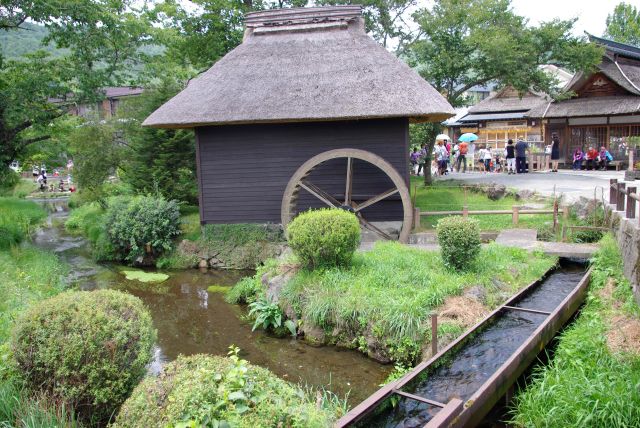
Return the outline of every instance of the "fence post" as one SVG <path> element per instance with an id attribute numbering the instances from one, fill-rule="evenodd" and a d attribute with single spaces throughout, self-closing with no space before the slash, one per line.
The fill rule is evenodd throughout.
<path id="1" fill-rule="evenodd" d="M 559 212 L 558 200 L 556 199 L 554 199 L 553 210 L 553 230 L 555 234 L 557 232 L 558 220 L 558 210 Z"/>
<path id="2" fill-rule="evenodd" d="M 431 346 L 432 356 L 436 355 L 438 351 L 437 334 L 438 321 L 437 320 L 437 313 L 433 312 L 431 314 Z"/>
<path id="3" fill-rule="evenodd" d="M 636 190 L 636 187 L 628 187 L 627 190 L 626 213 L 626 218 L 630 218 L 631 219 L 635 218 L 636 204 L 636 200 L 630 196 L 632 195 L 630 194 L 635 194 Z"/>
<path id="4" fill-rule="evenodd" d="M 563 222 L 565 222 L 565 223 L 569 220 L 570 212 L 570 207 L 568 206 L 564 206 L 563 209 Z"/>
<path id="5" fill-rule="evenodd" d="M 610 186 L 609 191 L 610 189 L 610 195 L 609 202 L 610 204 L 617 205 L 617 179 L 610 179 Z"/>
<path id="6" fill-rule="evenodd" d="M 413 226 L 414 230 L 418 229 L 421 223 L 421 217 L 420 208 L 415 206 L 414 211 Z"/>
<path id="7" fill-rule="evenodd" d="M 464 198 L 463 213 L 463 217 L 466 218 L 468 217 L 468 212 L 467 193 L 467 188 L 465 185 L 464 190 Z"/>
<path id="8" fill-rule="evenodd" d="M 625 187 L 625 183 L 617 183 L 616 210 L 619 211 L 624 211 L 625 207 L 625 195 L 624 191 Z"/>
<path id="9" fill-rule="evenodd" d="M 634 171 L 634 148 L 630 148 L 628 151 L 628 159 L 629 163 L 628 170 L 630 171 Z"/>
<path id="10" fill-rule="evenodd" d="M 517 206 L 513 206 L 512 209 L 513 210 L 512 215 L 512 221 L 513 225 L 517 225 L 519 221 L 519 207 Z"/>

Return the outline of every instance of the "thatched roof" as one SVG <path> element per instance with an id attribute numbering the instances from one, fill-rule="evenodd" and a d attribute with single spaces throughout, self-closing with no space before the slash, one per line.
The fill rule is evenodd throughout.
<path id="1" fill-rule="evenodd" d="M 527 117 L 540 118 L 560 118 L 567 117 L 600 116 L 640 113 L 640 97 L 631 95 L 627 96 L 608 96 L 584 98 L 578 98 L 545 104 L 537 107 L 527 113 Z"/>
<path id="2" fill-rule="evenodd" d="M 470 114 L 494 113 L 501 112 L 514 112 L 519 111 L 524 112 L 542 104 L 546 104 L 548 100 L 546 96 L 542 94 L 529 91 L 521 96 L 512 88 L 506 87 L 495 94 L 483 100 L 469 109 Z"/>
<path id="3" fill-rule="evenodd" d="M 597 67 L 597 71 L 601 72 L 608 78 L 631 94 L 640 95 L 640 62 L 622 62 L 605 54 L 601 62 Z M 580 72 L 575 75 L 573 79 L 569 82 L 565 88 L 566 91 L 575 91 L 581 88 L 589 79 L 593 73 L 588 73 Z"/>
<path id="4" fill-rule="evenodd" d="M 248 13 L 245 20 L 246 28 L 244 42 L 217 62 L 206 72 L 190 82 L 185 89 L 149 116 L 142 125 L 160 127 L 187 127 L 239 123 L 295 122 L 302 121 L 408 117 L 415 121 L 442 121 L 456 113 L 445 99 L 414 71 L 368 36 L 365 32 L 360 6 L 333 6 L 314 8 L 282 9 Z"/>

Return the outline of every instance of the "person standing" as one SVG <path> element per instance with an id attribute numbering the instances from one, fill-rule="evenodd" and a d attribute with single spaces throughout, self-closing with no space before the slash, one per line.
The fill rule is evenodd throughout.
<path id="1" fill-rule="evenodd" d="M 460 172 L 461 163 L 463 167 L 463 173 L 466 173 L 467 163 L 466 158 L 468 151 L 468 144 L 465 142 L 461 142 L 458 146 L 458 152 L 457 167 L 457 171 Z"/>
<path id="2" fill-rule="evenodd" d="M 491 168 L 492 152 L 490 146 L 486 145 L 485 148 L 483 155 L 484 166 L 486 172 L 491 172 Z"/>
<path id="3" fill-rule="evenodd" d="M 580 148 L 576 148 L 573 155 L 573 170 L 581 171 L 582 163 L 584 159 L 584 154 Z"/>
<path id="4" fill-rule="evenodd" d="M 506 158 L 508 174 L 516 174 L 516 169 L 515 148 L 512 139 L 509 139 L 507 145 L 505 149 L 505 158 Z"/>
<path id="5" fill-rule="evenodd" d="M 558 135 L 554 133 L 552 136 L 551 154 L 552 172 L 558 172 L 558 166 L 560 155 L 559 151 L 560 141 Z"/>
<path id="6" fill-rule="evenodd" d="M 417 148 L 413 148 L 413 152 L 410 155 L 411 171 L 411 175 L 415 174 L 416 167 L 418 163 L 418 160 L 420 156 L 420 154 Z"/>
<path id="7" fill-rule="evenodd" d="M 517 173 L 522 174 L 527 172 L 526 167 L 526 158 L 528 147 L 527 143 L 520 138 L 515 145 L 516 165 L 516 169 Z"/>
<path id="8" fill-rule="evenodd" d="M 419 152 L 418 161 L 418 165 L 417 176 L 420 176 L 420 172 L 425 168 L 425 164 L 427 156 L 426 149 L 426 144 L 423 143 Z"/>

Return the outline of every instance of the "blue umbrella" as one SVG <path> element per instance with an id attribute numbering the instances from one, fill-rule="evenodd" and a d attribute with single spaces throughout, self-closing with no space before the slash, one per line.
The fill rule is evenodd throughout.
<path id="1" fill-rule="evenodd" d="M 474 141 L 478 139 L 478 136 L 472 133 L 465 133 L 460 136 L 458 140 L 462 142 L 470 142 Z"/>

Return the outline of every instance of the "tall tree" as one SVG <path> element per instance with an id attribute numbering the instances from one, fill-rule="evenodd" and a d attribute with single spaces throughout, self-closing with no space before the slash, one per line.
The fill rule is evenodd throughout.
<path id="1" fill-rule="evenodd" d="M 166 198 L 197 204 L 197 187 L 195 157 L 195 142 L 193 132 L 188 130 L 144 128 L 139 125 L 146 117 L 182 89 L 182 81 L 175 79 L 173 73 L 167 73 L 162 79 L 145 90 L 142 95 L 131 100 L 121 107 L 120 113 L 125 120 L 117 122 L 128 147 L 123 161 L 120 166 L 123 172 L 120 177 L 139 193 L 160 193 Z"/>
<path id="2" fill-rule="evenodd" d="M 29 21 L 45 25 L 49 32 L 43 43 L 53 42 L 57 47 L 68 49 L 68 56 L 53 59 L 43 53 L 36 53 L 16 61 L 4 61 L 0 57 L 0 167 L 5 168 L 11 160 L 20 156 L 29 145 L 48 138 L 51 122 L 66 113 L 65 100 L 69 93 L 73 93 L 73 101 L 96 100 L 103 96 L 99 90 L 102 86 L 116 85 L 126 81 L 128 77 L 128 71 L 135 63 L 139 55 L 139 47 L 145 43 L 146 25 L 140 12 L 132 7 L 133 0 L 76 0 L 72 2 L 61 0 L 7 0 L 0 3 L 0 31 L 28 31 L 22 27 Z M 56 103 L 51 102 L 51 98 L 58 98 Z"/>
<path id="3" fill-rule="evenodd" d="M 529 27 L 526 19 L 515 14 L 511 8 L 509 0 L 436 0 L 432 7 L 419 10 L 413 15 L 421 30 L 421 37 L 410 45 L 405 52 L 409 63 L 456 107 L 465 103 L 464 93 L 472 87 L 493 82 L 501 86 L 510 85 L 522 92 L 532 89 L 554 95 L 558 92 L 555 79 L 540 69 L 539 65 L 552 63 L 574 71 L 592 69 L 601 59 L 602 49 L 570 33 L 575 20 L 556 20 Z M 429 154 L 433 148 L 434 141 L 428 141 Z M 425 173 L 425 182 L 430 182 L 431 176 Z"/>
<path id="4" fill-rule="evenodd" d="M 607 27 L 604 36 L 618 42 L 634 45 L 640 48 L 640 12 L 635 6 L 621 1 L 614 9 L 613 13 L 608 15 L 606 21 Z"/>

